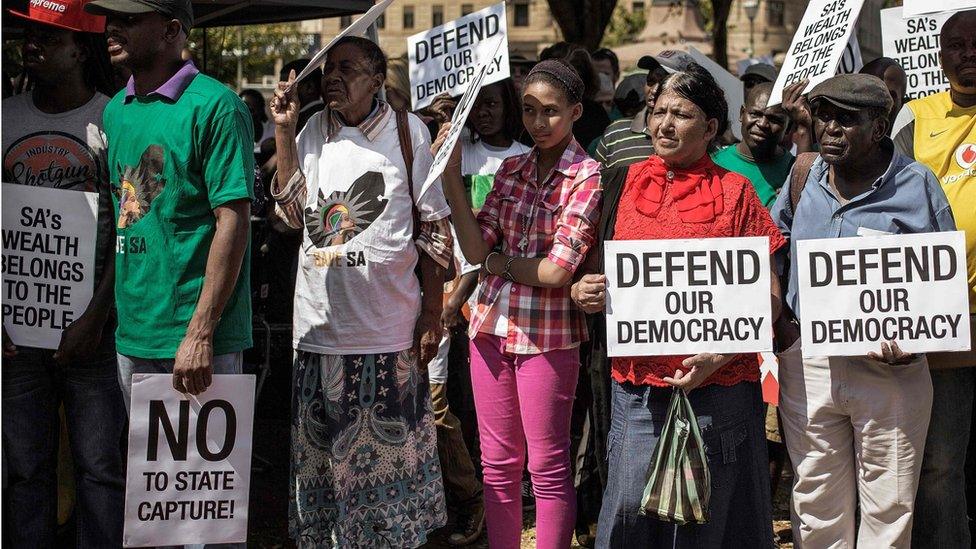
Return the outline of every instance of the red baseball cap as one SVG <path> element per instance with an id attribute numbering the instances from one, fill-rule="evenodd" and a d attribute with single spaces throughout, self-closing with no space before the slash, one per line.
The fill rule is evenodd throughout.
<path id="1" fill-rule="evenodd" d="M 9 13 L 18 17 L 32 21 L 77 32 L 104 33 L 106 24 L 105 17 L 93 15 L 84 11 L 83 6 L 86 0 L 29 0 L 28 13 L 19 12 L 8 8 Z"/>

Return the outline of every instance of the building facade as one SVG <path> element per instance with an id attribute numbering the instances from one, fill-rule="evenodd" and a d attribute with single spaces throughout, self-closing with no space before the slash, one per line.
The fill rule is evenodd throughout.
<path id="1" fill-rule="evenodd" d="M 380 46 L 391 59 L 405 54 L 408 37 L 492 5 L 497 4 L 498 0 L 405 0 L 391 5 L 377 22 L 378 33 Z M 550 13 L 546 0 L 505 0 L 510 53 L 535 58 L 542 48 L 561 39 L 561 35 Z M 351 16 L 302 22 L 301 31 L 318 36 L 318 46 L 324 45 L 329 39 L 354 20 Z"/>

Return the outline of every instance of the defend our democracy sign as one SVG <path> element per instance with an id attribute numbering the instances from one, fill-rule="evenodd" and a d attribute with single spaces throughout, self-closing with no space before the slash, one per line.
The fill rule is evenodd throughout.
<path id="1" fill-rule="evenodd" d="M 124 546 L 133 547 L 246 542 L 255 382 L 254 375 L 214 375 L 212 385 L 200 396 L 183 395 L 173 388 L 171 374 L 133 374 L 125 502 Z"/>
<path id="2" fill-rule="evenodd" d="M 804 240 L 797 242 L 797 254 L 802 344 L 803 356 L 858 356 L 880 351 L 882 342 L 893 340 L 907 353 L 968 350 L 970 342 L 966 261 L 964 232 L 950 232 Z"/>
<path id="3" fill-rule="evenodd" d="M 15 345 L 52 349 L 58 349 L 62 330 L 84 313 L 93 295 L 98 195 L 94 193 L 7 183 L 2 184 L 3 297 L 2 307 L 4 327 Z"/>
<path id="4" fill-rule="evenodd" d="M 903 18 L 903 8 L 897 7 L 880 11 L 883 55 L 894 59 L 905 70 L 907 77 L 907 95 L 911 100 L 949 89 L 949 82 L 942 70 L 939 58 L 941 27 L 952 13 L 939 13 Z"/>
<path id="5" fill-rule="evenodd" d="M 606 241 L 604 258 L 607 281 L 607 331 L 609 356 L 688 355 L 706 351 L 720 353 L 761 352 L 772 351 L 769 244 L 767 236 L 737 238 L 652 240 L 644 241 Z"/>
<path id="6" fill-rule="evenodd" d="M 417 110 L 429 105 L 437 95 L 444 93 L 454 96 L 460 95 L 476 76 L 476 66 L 489 58 L 486 85 L 508 78 L 510 74 L 505 3 L 499 3 L 408 38 L 408 50 L 412 108 Z M 496 43 L 499 39 L 503 45 L 496 49 Z"/>
<path id="7" fill-rule="evenodd" d="M 808 92 L 815 85 L 834 76 L 852 35 L 864 0 L 812 0 L 809 4 L 794 36 L 781 69 L 769 98 L 768 106 L 781 104 L 783 88 L 807 78 L 809 82 L 803 92 Z"/>
<path id="8" fill-rule="evenodd" d="M 421 190 L 420 194 L 421 198 L 427 190 L 442 174 L 465 125 L 466 121 L 474 102 L 483 86 L 487 83 L 487 76 L 499 50 L 506 41 L 499 39 L 492 44 L 493 48 L 486 50 L 481 62 L 474 70 L 474 77 L 465 90 L 455 109 L 451 119 L 451 127 L 442 146 L 434 157 L 432 164 Z"/>

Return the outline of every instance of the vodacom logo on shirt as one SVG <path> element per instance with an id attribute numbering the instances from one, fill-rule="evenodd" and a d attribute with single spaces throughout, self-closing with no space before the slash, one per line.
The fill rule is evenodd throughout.
<path id="1" fill-rule="evenodd" d="M 964 143 L 955 150 L 954 158 L 957 164 L 964 170 L 966 170 L 976 165 L 976 143 Z"/>

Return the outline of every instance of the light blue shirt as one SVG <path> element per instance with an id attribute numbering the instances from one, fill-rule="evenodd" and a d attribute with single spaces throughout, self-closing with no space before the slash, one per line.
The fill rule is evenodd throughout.
<path id="1" fill-rule="evenodd" d="M 789 265 L 796 265 L 796 241 L 808 239 L 850 237 L 857 236 L 860 228 L 894 234 L 924 233 L 955 230 L 955 223 L 946 197 L 936 176 L 929 168 L 895 151 L 891 162 L 884 174 L 876 180 L 869 190 L 842 205 L 828 184 L 829 167 L 820 156 L 814 162 L 794 214 L 791 210 L 789 184 L 782 189 L 771 211 L 773 219 L 789 243 Z M 799 306 L 797 270 L 790 267 L 786 300 L 799 319 Z M 788 267 L 780 256 L 780 270 Z"/>

